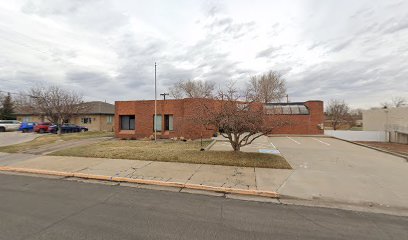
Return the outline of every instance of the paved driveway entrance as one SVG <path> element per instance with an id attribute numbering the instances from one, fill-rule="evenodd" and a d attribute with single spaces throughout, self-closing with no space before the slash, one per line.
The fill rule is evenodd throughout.
<path id="1" fill-rule="evenodd" d="M 316 137 L 271 137 L 270 140 L 284 156 L 295 170 L 291 173 L 286 182 L 277 190 L 282 194 L 307 199 L 315 198 L 365 204 L 378 204 L 378 205 L 408 208 L 408 162 L 404 159 L 374 150 L 343 141 L 332 138 Z"/>
<path id="2" fill-rule="evenodd" d="M 38 134 L 32 133 L 11 132 L 1 132 L 0 135 L 0 146 L 6 146 L 21 143 L 30 141 L 38 137 Z"/>

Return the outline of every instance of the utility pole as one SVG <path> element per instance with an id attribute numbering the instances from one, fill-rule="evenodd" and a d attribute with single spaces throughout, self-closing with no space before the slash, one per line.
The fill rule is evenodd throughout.
<path id="1" fill-rule="evenodd" d="M 170 93 L 163 93 L 159 95 L 163 97 L 163 100 L 166 100 L 166 96 L 170 95 L 168 94 Z"/>
<path id="2" fill-rule="evenodd" d="M 157 92 L 156 75 L 156 71 L 157 65 L 155 61 L 155 71 L 154 75 L 155 87 L 155 105 L 154 122 L 154 139 L 156 144 L 157 138 L 157 131 L 156 127 L 157 113 Z"/>
<path id="3" fill-rule="evenodd" d="M 286 98 L 288 104 L 289 102 L 288 93 L 287 95 L 286 93 Z"/>

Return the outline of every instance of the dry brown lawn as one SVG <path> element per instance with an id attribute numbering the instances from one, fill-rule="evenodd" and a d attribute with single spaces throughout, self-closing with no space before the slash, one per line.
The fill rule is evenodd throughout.
<path id="1" fill-rule="evenodd" d="M 258 153 L 223 151 L 200 151 L 201 148 L 200 141 L 189 141 L 185 142 L 179 141 L 160 141 L 156 143 L 152 141 L 130 140 L 123 140 L 113 139 L 115 140 L 106 141 L 81 147 L 76 147 L 62 150 L 57 152 L 51 153 L 51 155 L 65 156 L 92 157 L 121 159 L 159 161 L 204 164 L 221 165 L 245 167 L 275 168 L 282 169 L 289 169 L 291 168 L 287 161 L 282 157 L 277 155 Z M 203 148 L 211 142 L 205 141 Z"/>

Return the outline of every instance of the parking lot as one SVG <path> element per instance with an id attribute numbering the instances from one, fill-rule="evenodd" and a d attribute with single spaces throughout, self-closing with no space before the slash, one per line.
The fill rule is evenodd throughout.
<path id="1" fill-rule="evenodd" d="M 370 203 L 388 206 L 396 206 L 408 208 L 408 162 L 404 159 L 337 139 L 325 137 L 269 137 L 270 141 L 290 163 L 294 170 L 292 173 L 279 189 L 280 194 L 309 199 L 315 198 L 367 204 L 365 203 Z"/>

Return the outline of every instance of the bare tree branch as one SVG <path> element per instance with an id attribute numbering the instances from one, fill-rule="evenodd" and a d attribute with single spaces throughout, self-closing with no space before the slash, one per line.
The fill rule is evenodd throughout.
<path id="1" fill-rule="evenodd" d="M 215 88 L 215 83 L 206 81 L 196 80 L 188 80 L 186 81 L 178 81 L 178 82 L 174 84 L 174 86 L 169 89 L 169 91 L 172 97 L 177 99 L 188 98 L 210 98 L 213 96 L 214 86 Z"/>
<path id="2" fill-rule="evenodd" d="M 345 100 L 331 99 L 326 109 L 326 112 L 333 125 L 333 129 L 336 130 L 339 126 L 340 124 L 345 122 L 349 122 L 351 118 L 350 115 L 350 109 L 348 105 L 343 101 Z"/>
<path id="3" fill-rule="evenodd" d="M 278 72 L 270 71 L 258 76 L 251 77 L 250 82 L 247 88 L 246 95 L 247 99 L 251 100 L 265 103 L 276 102 L 280 102 L 286 95 L 286 82 Z"/>
<path id="4" fill-rule="evenodd" d="M 243 97 L 238 93 L 240 92 L 235 86 L 234 82 L 229 82 L 226 88 L 218 90 L 217 94 L 211 99 L 203 99 L 202 104 L 197 106 L 196 113 L 196 118 L 194 120 L 203 124 L 219 130 L 222 136 L 228 139 L 234 151 L 240 151 L 241 147 L 251 144 L 256 139 L 272 132 L 274 126 L 282 125 L 278 122 L 282 120 L 278 118 L 273 119 L 276 123 L 272 123 L 266 121 L 267 116 L 264 108 L 264 104 L 256 101 L 239 101 Z M 270 116 L 268 116 L 270 121 Z"/>
<path id="5" fill-rule="evenodd" d="M 57 124 L 60 134 L 61 126 L 64 122 L 85 109 L 86 105 L 83 104 L 82 97 L 79 93 L 72 91 L 63 89 L 57 86 L 49 86 L 47 87 L 35 87 L 30 90 L 29 94 L 31 97 L 34 108 L 38 111 L 44 116 L 51 122 Z"/>

